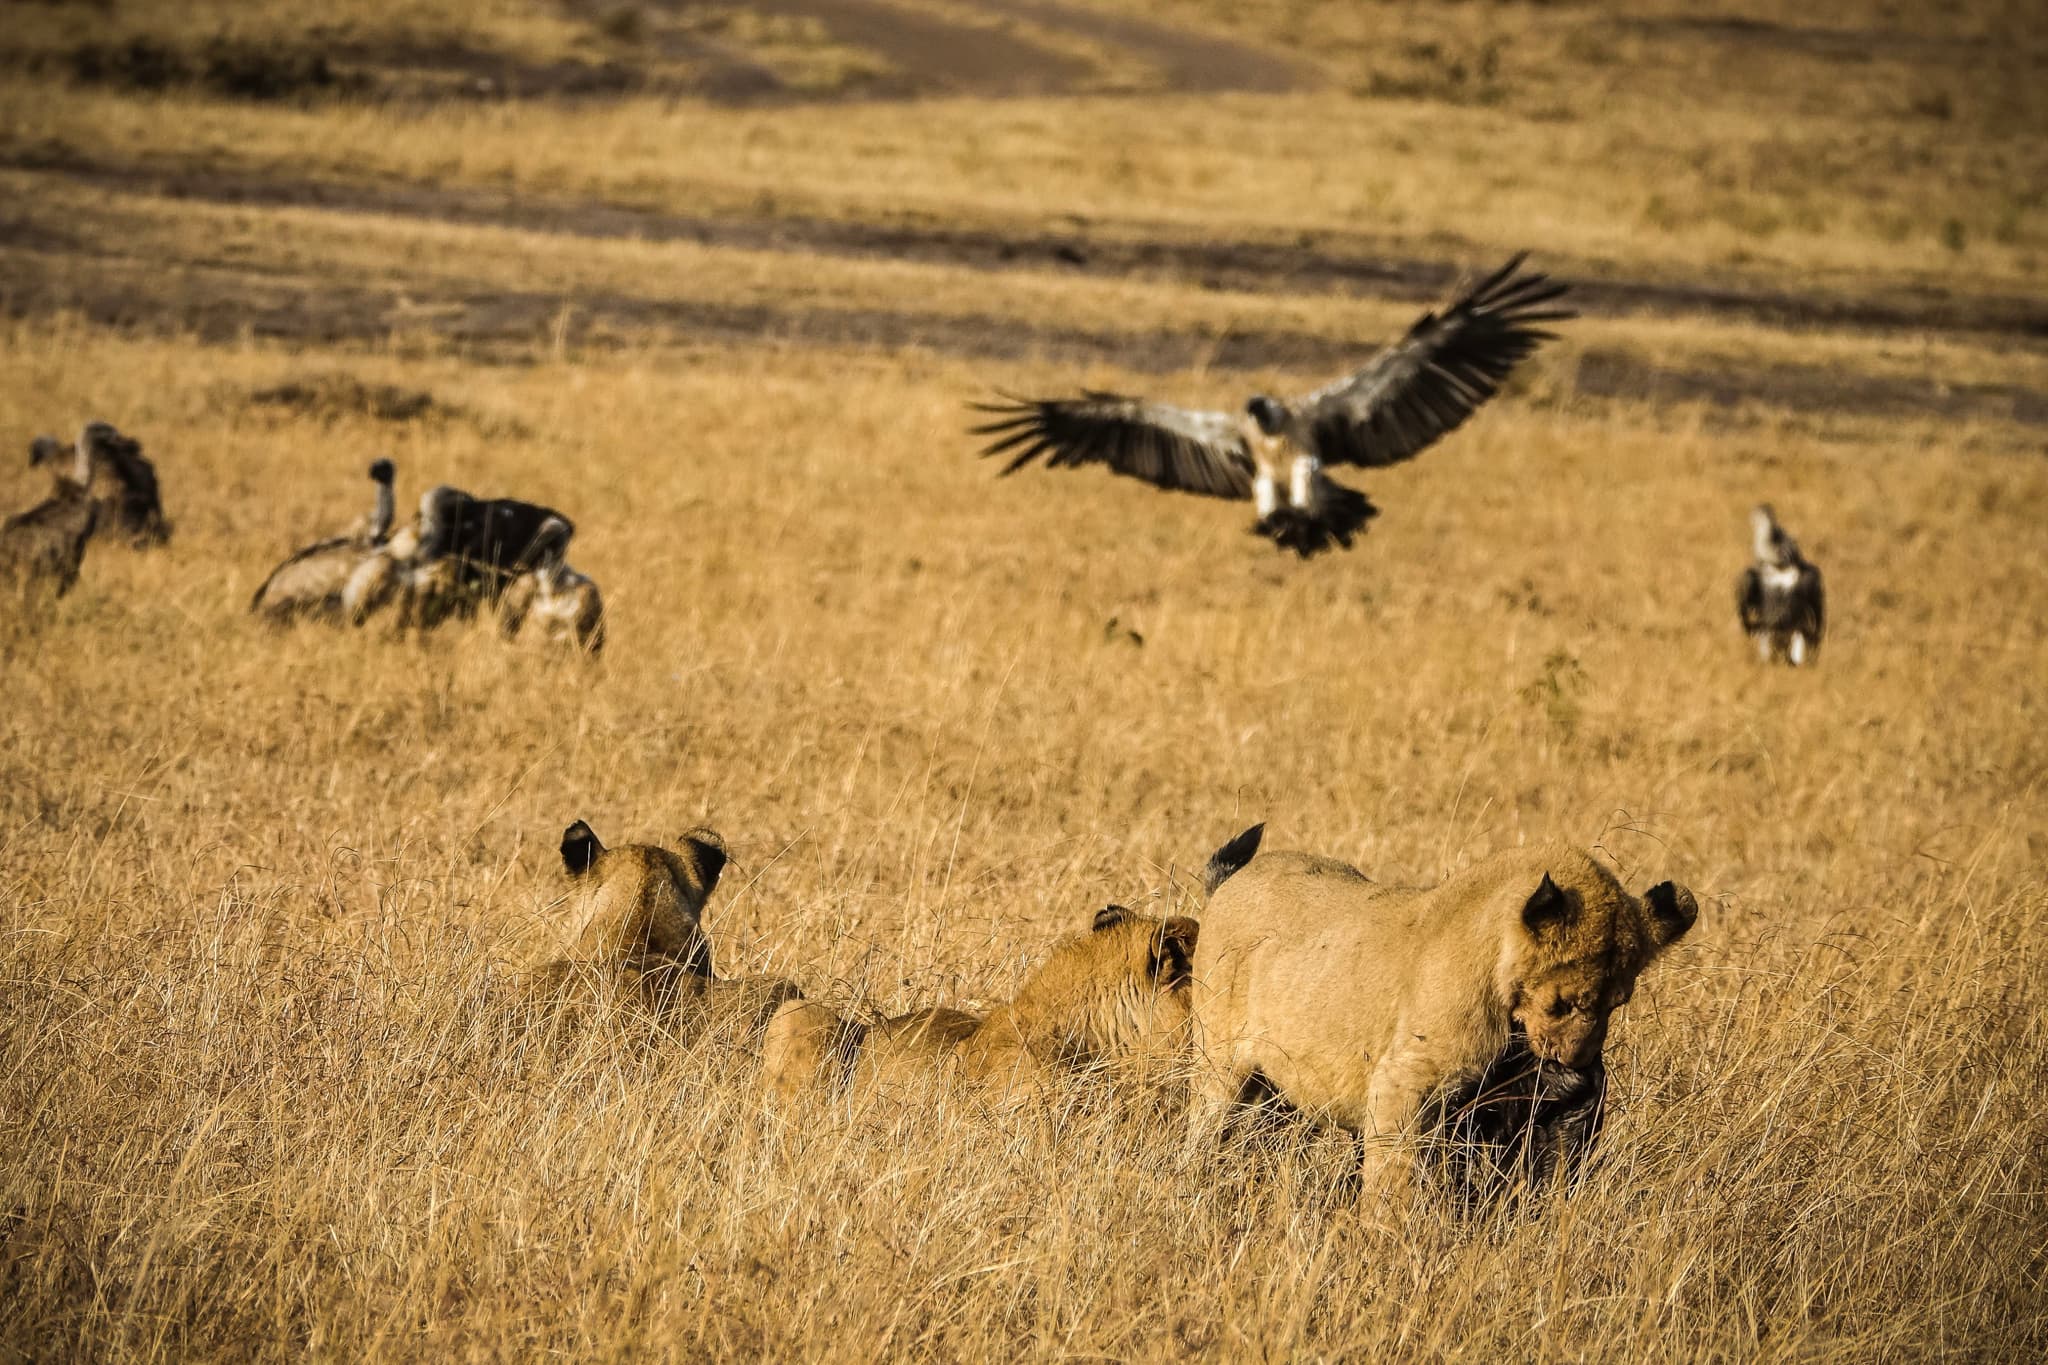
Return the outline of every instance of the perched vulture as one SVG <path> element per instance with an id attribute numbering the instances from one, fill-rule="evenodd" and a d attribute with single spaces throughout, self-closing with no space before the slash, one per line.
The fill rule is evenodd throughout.
<path id="1" fill-rule="evenodd" d="M 388 541 L 394 516 L 394 467 L 390 459 L 378 459 L 369 466 L 369 476 L 375 485 L 374 506 L 368 520 L 345 533 L 307 545 L 280 563 L 257 589 L 250 602 L 250 611 L 280 625 L 303 617 L 339 621 L 343 615 L 345 590 L 353 574 Z"/>
<path id="2" fill-rule="evenodd" d="M 49 582 L 56 597 L 69 591 L 78 578 L 85 547 L 98 525 L 99 505 L 92 500 L 84 483 L 60 479 L 53 494 L 37 506 L 0 521 L 0 586 Z"/>
<path id="3" fill-rule="evenodd" d="M 1743 572 L 1737 583 L 1737 602 L 1742 628 L 1756 644 L 1761 659 L 1767 663 L 1782 659 L 1796 668 L 1815 659 L 1825 627 L 1825 595 L 1820 571 L 1802 555 L 1795 540 L 1778 523 L 1772 508 L 1766 504 L 1757 506 L 1751 514 L 1755 562 Z"/>
<path id="4" fill-rule="evenodd" d="M 509 640 L 526 628 L 530 637 L 570 644 L 590 655 L 599 652 L 605 643 L 602 594 L 595 581 L 567 564 L 563 552 L 572 532 L 565 522 L 560 528 L 545 528 L 541 540 L 557 545 L 538 566 L 511 580 L 499 602 L 499 621 L 502 634 Z"/>
<path id="5" fill-rule="evenodd" d="M 161 544 L 169 538 L 170 528 L 163 514 L 155 469 L 138 442 L 104 421 L 92 421 L 81 430 L 74 452 L 52 437 L 38 436 L 30 446 L 30 466 L 51 465 L 58 483 L 81 482 L 97 506 L 99 535 L 123 535 L 136 549 Z"/>
<path id="6" fill-rule="evenodd" d="M 1550 307 L 1568 288 L 1539 273 L 1519 273 L 1525 255 L 1519 254 L 1440 311 L 1426 312 L 1402 337 L 1356 371 L 1291 402 L 1262 394 L 1251 397 L 1241 415 L 1190 409 L 1098 390 L 1060 399 L 1014 399 L 975 406 L 994 418 L 972 431 L 991 440 L 983 455 L 1007 457 L 1006 475 L 1039 458 L 1054 467 L 1097 463 L 1162 487 L 1255 502 L 1259 518 L 1253 530 L 1306 557 L 1335 544 L 1346 547 L 1375 510 L 1364 494 L 1332 480 L 1323 470 L 1334 465 L 1382 466 L 1407 460 L 1456 428 L 1495 393 L 1513 367 L 1553 334 L 1537 325 L 1573 317 L 1573 310 Z"/>

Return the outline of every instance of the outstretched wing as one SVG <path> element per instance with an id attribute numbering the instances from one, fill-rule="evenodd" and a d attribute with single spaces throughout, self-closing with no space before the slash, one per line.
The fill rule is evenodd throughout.
<path id="1" fill-rule="evenodd" d="M 1011 398 L 973 406 L 994 419 L 971 429 L 974 434 L 992 438 L 983 455 L 1009 457 L 1002 473 L 1009 474 L 1043 455 L 1049 467 L 1102 463 L 1118 473 L 1142 479 L 1165 488 L 1239 499 L 1251 496 L 1255 466 L 1237 421 L 1225 413 L 1192 410 L 1112 393 L 1086 391 L 1081 397 L 1045 400 Z"/>
<path id="2" fill-rule="evenodd" d="M 1426 312 L 1400 341 L 1384 349 L 1364 367 L 1313 392 L 1293 405 L 1300 438 L 1327 464 L 1384 465 L 1406 460 L 1456 428 L 1494 394 L 1511 369 L 1553 334 L 1536 325 L 1577 316 L 1572 309 L 1548 307 L 1569 288 L 1539 273 L 1518 273 L 1526 253 L 1520 253 L 1441 312 Z"/>
<path id="3" fill-rule="evenodd" d="M 1794 594 L 1800 618 L 1799 625 L 1816 644 L 1823 637 L 1825 629 L 1825 593 L 1820 571 L 1810 563 L 1802 562 L 1801 570 Z"/>
<path id="4" fill-rule="evenodd" d="M 1763 583 L 1759 570 L 1753 565 L 1743 571 L 1736 582 L 1736 601 L 1741 626 L 1745 633 L 1754 635 L 1762 627 L 1763 615 Z"/>

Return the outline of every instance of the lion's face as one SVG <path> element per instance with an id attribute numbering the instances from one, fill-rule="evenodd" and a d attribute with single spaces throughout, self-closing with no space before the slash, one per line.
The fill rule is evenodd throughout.
<path id="1" fill-rule="evenodd" d="M 575 936 L 581 953 L 606 960 L 647 959 L 675 964 L 701 976 L 711 974 L 710 945 L 701 926 L 702 909 L 715 888 L 726 861 L 725 845 L 713 831 L 698 829 L 683 835 L 674 850 L 644 843 L 606 848 L 585 821 L 578 820 L 565 831 L 560 849 L 566 870 L 583 888 Z"/>
<path id="2" fill-rule="evenodd" d="M 1127 1052 L 1147 1053 L 1179 1045 L 1189 1028 L 1193 949 L 1200 926 L 1191 918 L 1173 917 L 1163 920 L 1111 905 L 1097 913 L 1088 931 L 1067 939 L 1019 994 L 1018 1004 L 1033 1012 L 1045 1008 L 1070 1016 L 1059 1028 L 1081 1054 L 1096 1056 Z"/>
<path id="3" fill-rule="evenodd" d="M 1570 870 L 1562 885 L 1547 873 L 1521 908 L 1522 950 L 1512 956 L 1516 968 L 1508 995 L 1511 1019 L 1526 1034 L 1531 1052 L 1539 1059 L 1583 1070 L 1600 1062 L 1611 1013 L 1630 999 L 1636 977 L 1654 956 L 1682 936 L 1696 919 L 1697 905 L 1689 890 L 1666 881 L 1638 900 L 1602 869 L 1589 862 Z"/>
<path id="4" fill-rule="evenodd" d="M 1629 998 L 1633 983 L 1620 983 L 1600 970 L 1577 966 L 1543 973 L 1525 982 L 1513 1018 L 1527 1036 L 1531 1052 L 1542 1060 L 1580 1069 L 1590 1068 L 1601 1057 L 1611 1012 Z"/>

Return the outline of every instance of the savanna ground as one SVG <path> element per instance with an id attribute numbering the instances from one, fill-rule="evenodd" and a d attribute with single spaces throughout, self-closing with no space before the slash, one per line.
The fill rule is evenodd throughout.
<path id="1" fill-rule="evenodd" d="M 312 28 L 285 5 L 7 4 L 0 50 L 0 432 L 12 443 L 103 415 L 142 437 L 161 474 L 176 538 L 148 556 L 100 543 L 54 611 L 0 617 L 0 1356 L 1038 1358 L 2021 1359 L 2048 1348 L 2048 807 L 2048 310 L 2048 53 L 2029 5 L 1466 5 L 915 0 L 727 5 L 339 4 Z M 1396 881 L 1433 881 L 1504 845 L 1554 836 L 1599 846 L 1634 887 L 1675 876 L 1702 896 L 1699 928 L 1646 978 L 1612 1045 L 1614 1116 L 1586 1189 L 1522 1215 L 1377 1228 L 1344 1200 L 1341 1145 L 1304 1137 L 1221 1177 L 1180 1166 L 1173 1116 L 1097 1104 L 1000 1123 L 954 1095 L 913 1113 L 764 1115 L 742 1054 L 673 1045 L 624 1019 L 532 1033 L 494 1007 L 562 918 L 558 832 L 579 815 L 614 842 L 715 825 L 737 855 L 709 917 L 722 969 L 782 971 L 816 996 L 883 1007 L 998 997 L 1047 941 L 1108 900 L 1190 907 L 1189 870 L 1248 822 Z M 1413 464 L 1360 478 L 1384 511 L 1357 549 L 1303 566 L 1245 535 L 1245 511 L 1085 473 L 992 479 L 961 429 L 970 398 L 1087 383 L 1218 402 L 1321 380 L 1454 279 L 1521 247 L 1578 284 L 1585 315 L 1472 425 Z M 371 456 L 395 457 L 404 499 L 441 480 L 562 507 L 611 608 L 610 648 L 595 663 L 507 649 L 480 627 L 431 636 L 257 629 L 241 606 L 279 555 L 359 513 Z M 1772 499 L 1829 576 L 1833 629 L 1815 672 L 1757 668 L 1732 623 L 1749 504 Z M 14 462 L 0 472 L 10 511 L 41 495 Z"/>

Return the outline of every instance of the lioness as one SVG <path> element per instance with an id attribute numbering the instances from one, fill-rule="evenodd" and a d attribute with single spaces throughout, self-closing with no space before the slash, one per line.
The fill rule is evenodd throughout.
<path id="1" fill-rule="evenodd" d="M 577 820 L 564 831 L 560 849 L 565 868 L 578 884 L 575 917 L 567 934 L 569 955 L 542 968 L 538 983 L 543 994 L 559 994 L 580 979 L 633 992 L 669 1024 L 694 1033 L 709 1025 L 730 1025 L 754 1035 L 777 1007 L 802 995 L 793 984 L 770 976 L 719 980 L 714 974 L 711 944 L 702 927 L 702 913 L 728 859 L 718 834 L 700 827 L 685 834 L 676 850 L 640 843 L 607 849 L 584 820 Z"/>
<path id="2" fill-rule="evenodd" d="M 1047 960 L 1025 980 L 1013 1000 L 982 1017 L 953 1008 L 929 1008 L 864 1026 L 812 1001 L 783 1004 L 770 1021 L 763 1044 L 763 1082 L 770 1094 L 787 1101 L 823 1073 L 833 1086 L 888 1086 L 950 1072 L 1000 1098 L 1039 1095 L 1053 1076 L 1149 1052 L 1176 1054 L 1185 1046 L 1189 971 L 1199 926 L 1187 917 L 1153 918 L 1113 905 L 1097 913 L 1088 929 L 1059 940 Z"/>
<path id="3" fill-rule="evenodd" d="M 1628 1000 L 1642 967 L 1691 928 L 1698 910 L 1691 892 L 1667 880 L 1637 899 L 1586 853 L 1562 846 L 1507 851 L 1433 889 L 1382 888 L 1345 863 L 1305 853 L 1277 852 L 1212 861 L 1192 998 L 1196 1066 L 1189 1122 L 1190 1150 L 1213 1144 L 1239 1104 L 1269 1094 L 1365 1138 L 1362 1172 L 1368 1192 L 1388 1193 L 1405 1186 L 1414 1168 L 1415 1143 L 1396 1140 L 1421 1136 L 1519 1047 L 1546 1069 L 1567 1069 L 1523 1097 L 1533 1116 L 1560 1101 L 1576 1125 L 1597 1124 L 1599 1069 L 1610 1013 Z"/>

